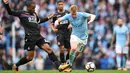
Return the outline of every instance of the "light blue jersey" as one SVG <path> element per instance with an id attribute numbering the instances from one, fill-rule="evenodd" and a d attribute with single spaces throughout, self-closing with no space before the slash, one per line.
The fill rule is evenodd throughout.
<path id="1" fill-rule="evenodd" d="M 81 12 L 77 12 L 77 14 L 75 18 L 72 17 L 71 14 L 67 14 L 60 19 L 65 20 L 69 20 L 72 25 L 72 35 L 75 35 L 81 39 L 84 40 L 88 38 L 88 33 L 87 20 L 88 16 L 89 18 L 89 13 Z"/>
<path id="2" fill-rule="evenodd" d="M 121 45 L 119 46 L 125 47 L 125 46 L 127 39 L 127 34 L 129 34 L 128 28 L 124 25 L 122 27 L 116 26 L 114 28 L 114 33 L 116 36 L 116 45 Z"/>

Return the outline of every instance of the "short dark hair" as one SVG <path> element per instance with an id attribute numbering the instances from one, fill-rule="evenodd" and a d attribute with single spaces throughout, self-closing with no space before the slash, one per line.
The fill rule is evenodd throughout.
<path id="1" fill-rule="evenodd" d="M 64 2 L 64 0 L 58 0 L 57 3 L 57 4 L 61 2 L 65 3 Z"/>
<path id="2" fill-rule="evenodd" d="M 32 1 L 27 1 L 26 4 L 27 8 L 28 7 L 32 4 L 36 4 Z"/>

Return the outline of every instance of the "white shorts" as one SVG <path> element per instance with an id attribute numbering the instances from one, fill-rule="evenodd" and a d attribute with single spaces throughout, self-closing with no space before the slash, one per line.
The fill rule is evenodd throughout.
<path id="1" fill-rule="evenodd" d="M 116 50 L 115 48 L 116 53 L 122 54 L 120 53 L 127 54 L 128 54 L 128 47 L 127 46 L 125 47 L 119 46 L 121 45 L 116 45 Z"/>
<path id="2" fill-rule="evenodd" d="M 87 43 L 87 39 L 83 40 L 82 40 L 76 36 L 75 35 L 71 35 L 70 42 L 72 42 L 73 41 L 78 43 L 78 47 L 76 48 L 78 48 L 78 52 L 82 52 L 85 48 Z"/>

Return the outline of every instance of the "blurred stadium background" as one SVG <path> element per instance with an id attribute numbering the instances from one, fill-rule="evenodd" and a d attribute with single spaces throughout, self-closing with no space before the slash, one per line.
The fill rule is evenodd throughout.
<path id="1" fill-rule="evenodd" d="M 86 48 L 84 51 L 78 58 L 75 62 L 73 68 L 76 69 L 84 69 L 84 66 L 86 62 L 91 61 L 95 62 L 97 70 L 98 69 L 116 69 L 115 52 L 113 48 L 110 48 L 110 43 L 112 35 L 113 29 L 113 28 L 116 24 L 117 19 L 119 18 L 123 18 L 125 22 L 125 25 L 128 26 L 130 32 L 130 0 L 64 0 L 65 2 L 65 9 L 68 10 L 70 5 L 73 4 L 74 4 L 78 5 L 79 9 L 79 11 L 83 11 L 87 12 L 94 13 L 97 17 L 94 23 L 90 25 L 89 26 L 89 38 L 87 46 L 86 44 Z M 0 70 L 10 70 L 11 68 L 11 64 L 16 62 L 27 53 L 24 49 L 23 47 L 24 45 L 24 30 L 20 23 L 19 19 L 17 17 L 9 16 L 4 8 L 2 4 L 2 0 L 0 0 L 0 25 L 1 23 L 4 30 L 4 34 L 3 38 L 0 42 Z M 37 70 L 50 69 L 54 69 L 54 67 L 52 63 L 48 58 L 47 53 L 46 53 L 43 51 L 42 51 L 36 47 L 36 54 L 34 60 L 26 65 L 20 67 L 20 69 L 25 70 L 31 70 L 35 69 Z M 36 11 L 39 15 L 39 17 L 43 18 L 48 15 L 50 14 L 54 14 L 55 13 L 56 5 L 56 1 L 58 0 L 33 0 L 36 4 Z M 53 32 L 52 31 L 49 24 L 51 22 L 41 23 L 41 35 L 51 42 L 51 44 L 50 44 L 57 56 L 58 58 L 59 56 L 59 49 L 57 45 L 55 33 Z M 16 9 L 26 9 L 25 5 L 25 1 L 27 0 L 10 0 L 10 4 L 11 8 Z M 130 53 L 126 65 L 129 70 L 130 68 Z"/>

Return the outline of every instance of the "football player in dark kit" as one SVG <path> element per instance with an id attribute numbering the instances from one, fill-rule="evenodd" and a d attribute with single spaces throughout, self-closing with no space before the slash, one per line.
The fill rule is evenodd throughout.
<path id="1" fill-rule="evenodd" d="M 20 20 L 23 27 L 24 27 L 25 31 L 25 43 L 24 47 L 28 52 L 27 56 L 26 56 L 22 58 L 15 64 L 13 64 L 13 68 L 15 73 L 18 73 L 18 68 L 19 66 L 27 63 L 32 60 L 34 56 L 35 48 L 34 49 L 35 45 L 36 45 L 43 50 L 47 52 L 50 59 L 51 60 L 52 60 L 56 67 L 60 71 L 64 70 L 68 65 L 60 65 L 60 63 L 50 47 L 48 42 L 40 35 L 40 27 L 39 23 L 45 22 L 46 21 L 53 17 L 53 16 L 49 18 L 45 18 L 41 20 L 39 18 L 35 12 L 35 6 L 36 6 L 34 2 L 30 1 L 27 1 L 26 5 L 27 7 L 27 11 L 19 10 L 21 11 L 14 11 L 10 9 L 9 5 L 8 0 L 3 0 L 4 5 L 9 15 L 11 15 L 19 17 Z"/>
<path id="2" fill-rule="evenodd" d="M 54 18 L 53 16 L 52 25 L 51 27 L 54 32 L 56 32 L 57 40 L 58 46 L 59 44 L 60 52 L 60 59 L 62 64 L 64 64 L 69 58 L 70 44 L 70 38 L 71 30 L 71 26 L 68 20 L 66 20 L 59 23 L 63 25 L 59 25 L 57 28 L 54 28 L 54 25 L 53 25 L 57 19 L 65 15 L 66 14 L 70 13 L 64 9 L 64 1 L 60 0 L 57 2 L 57 8 L 56 13 Z M 65 58 L 64 52 L 64 48 L 68 49 L 67 50 L 67 54 Z"/>

